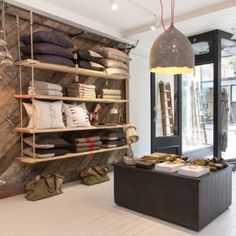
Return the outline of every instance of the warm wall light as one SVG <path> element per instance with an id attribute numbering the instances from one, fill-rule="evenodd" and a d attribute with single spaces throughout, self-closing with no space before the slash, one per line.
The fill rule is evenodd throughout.
<path id="1" fill-rule="evenodd" d="M 111 0 L 111 9 L 114 11 L 116 11 L 119 7 L 117 3 L 113 0 Z"/>
<path id="2" fill-rule="evenodd" d="M 175 0 L 171 0 L 171 22 L 170 26 L 166 31 L 163 18 L 163 7 L 162 0 L 160 0 L 161 8 L 161 21 L 163 26 L 164 32 L 156 40 L 153 45 L 151 49 L 150 58 L 150 68 L 151 72 L 155 73 L 164 74 L 180 74 L 189 73 L 193 71 L 194 65 L 194 55 L 192 47 L 190 42 L 186 36 L 185 36 L 179 31 L 175 28 L 173 23 L 174 21 L 174 10 Z"/>

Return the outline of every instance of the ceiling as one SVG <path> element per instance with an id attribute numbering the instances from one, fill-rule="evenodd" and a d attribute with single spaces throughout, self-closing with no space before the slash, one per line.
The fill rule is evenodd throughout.
<path id="1" fill-rule="evenodd" d="M 155 31 L 150 31 L 150 26 L 154 21 L 154 16 L 146 11 L 137 7 L 128 0 L 116 0 L 119 6 L 118 11 L 112 11 L 111 8 L 110 0 L 95 0 L 91 1 L 87 0 L 60 0 L 37 0 L 33 1 L 27 0 L 9 0 L 8 2 L 20 5 L 28 6 L 57 17 L 64 18 L 68 21 L 77 23 L 91 30 L 95 30 L 99 33 L 106 35 L 112 35 L 118 38 L 125 38 L 133 41 L 139 39 L 141 47 L 149 48 L 157 36 L 163 31 L 161 27 Z M 232 32 L 232 27 L 236 27 L 236 0 L 175 0 L 175 26 L 185 34 L 189 36 L 210 30 L 219 29 Z M 155 14 L 160 15 L 160 0 L 131 0 Z M 168 25 L 170 14 L 170 6 L 171 0 L 163 0 L 164 10 L 164 19 Z"/>

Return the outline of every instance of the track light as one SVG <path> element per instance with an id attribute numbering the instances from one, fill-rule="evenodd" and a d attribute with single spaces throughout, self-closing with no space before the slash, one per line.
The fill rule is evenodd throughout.
<path id="1" fill-rule="evenodd" d="M 231 38 L 231 40 L 236 40 L 236 28 L 232 28 L 233 34 Z"/>
<path id="2" fill-rule="evenodd" d="M 117 3 L 113 0 L 109 1 L 111 2 L 111 9 L 114 11 L 116 11 L 119 7 Z"/>

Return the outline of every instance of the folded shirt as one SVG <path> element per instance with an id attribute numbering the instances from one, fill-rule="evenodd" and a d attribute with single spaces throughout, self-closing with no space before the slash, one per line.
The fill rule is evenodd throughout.
<path id="1" fill-rule="evenodd" d="M 111 89 L 103 89 L 102 92 L 103 95 L 121 95 L 121 90 Z"/>
<path id="2" fill-rule="evenodd" d="M 118 96 L 114 95 L 102 95 L 102 98 L 106 99 L 110 99 L 119 100 L 121 99 L 121 96 L 117 95 Z"/>
<path id="3" fill-rule="evenodd" d="M 101 136 L 101 138 L 102 142 L 110 140 L 110 141 L 117 140 L 123 140 L 125 137 L 124 133 L 118 132 L 108 132 L 104 134 Z"/>
<path id="4" fill-rule="evenodd" d="M 59 91 L 61 92 L 63 88 L 62 87 L 61 85 L 53 83 L 46 82 L 40 81 L 34 81 L 34 85 L 35 89 L 44 90 L 52 90 Z M 30 87 L 32 87 L 32 81 L 30 81 Z"/>
<path id="5" fill-rule="evenodd" d="M 101 141 L 97 141 L 95 142 L 91 142 L 81 143 L 77 143 L 73 144 L 73 147 L 77 148 L 82 147 L 86 147 L 101 146 L 102 144 L 102 142 Z"/>
<path id="6" fill-rule="evenodd" d="M 34 89 L 31 87 L 29 87 L 28 90 L 28 94 L 31 95 L 40 95 L 55 96 L 63 96 L 63 93 L 59 91 L 54 90 Z"/>
<path id="7" fill-rule="evenodd" d="M 74 152 L 84 152 L 98 150 L 102 147 L 100 146 L 94 146 L 92 147 L 81 147 L 73 149 L 71 150 Z"/>
<path id="8" fill-rule="evenodd" d="M 96 142 L 101 140 L 100 136 L 92 136 L 94 137 L 79 138 L 72 138 L 72 142 L 75 143 L 87 143 Z"/>
<path id="9" fill-rule="evenodd" d="M 95 85 L 89 85 L 78 83 L 78 86 L 84 88 L 94 88 L 95 89 L 96 88 Z"/>

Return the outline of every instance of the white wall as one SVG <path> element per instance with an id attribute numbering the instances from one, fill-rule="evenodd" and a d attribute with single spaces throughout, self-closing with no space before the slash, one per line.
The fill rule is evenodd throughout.
<path id="1" fill-rule="evenodd" d="M 130 83 L 130 101 L 131 99 L 130 108 L 130 122 L 134 124 L 137 128 L 138 133 L 140 138 L 138 142 L 132 145 L 134 152 L 135 156 L 139 157 L 145 154 L 149 154 L 151 150 L 150 125 L 150 80 L 149 65 L 148 52 L 144 51 L 140 51 L 138 48 L 132 50 L 130 54 L 132 60 L 130 63 L 130 76 L 131 74 Z"/>

